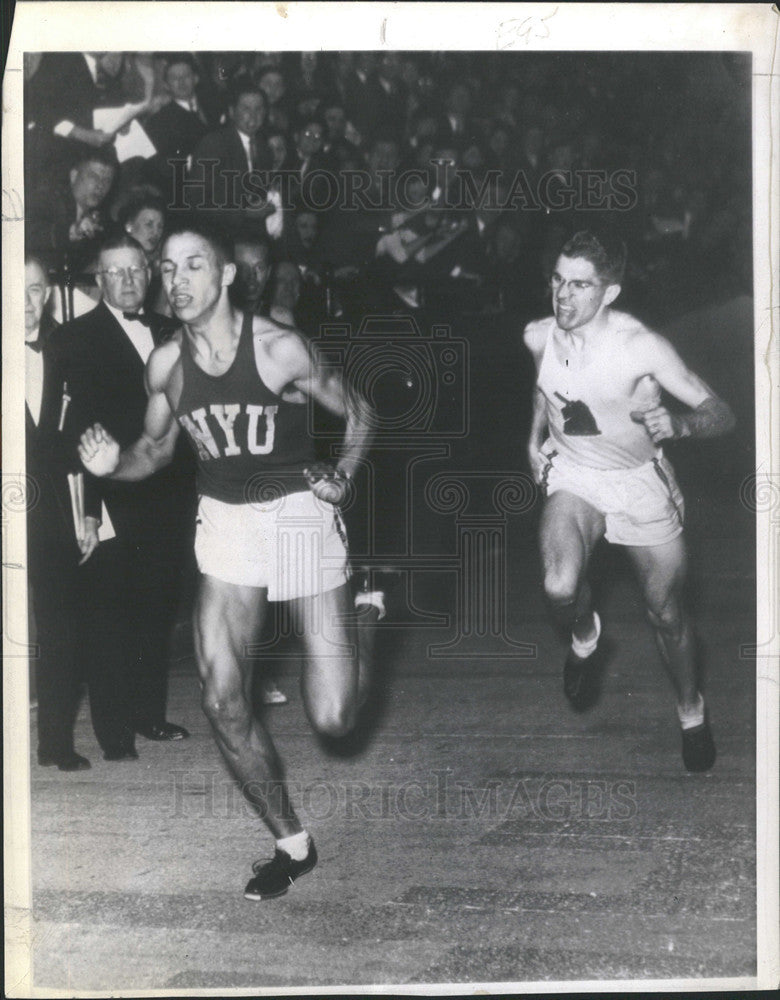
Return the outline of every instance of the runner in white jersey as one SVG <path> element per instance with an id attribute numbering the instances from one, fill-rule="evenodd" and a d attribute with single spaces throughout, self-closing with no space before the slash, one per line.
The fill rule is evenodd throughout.
<path id="1" fill-rule="evenodd" d="M 195 549 L 201 577 L 194 617 L 196 656 L 203 692 L 203 707 L 225 762 L 277 841 L 273 860 L 257 864 L 243 894 L 254 901 L 278 896 L 317 863 L 316 847 L 290 805 L 277 752 L 264 725 L 253 715 L 250 697 L 252 662 L 247 651 L 257 641 L 268 601 L 289 601 L 296 632 L 302 636 L 305 658 L 301 682 L 304 706 L 314 729 L 324 737 L 341 738 L 353 728 L 368 686 L 367 664 L 357 659 L 358 634 L 349 622 L 352 605 L 343 528 L 337 506 L 347 495 L 350 477 L 366 454 L 371 435 L 372 415 L 364 400 L 347 390 L 336 370 L 323 371 L 298 332 L 233 308 L 227 294 L 236 272 L 230 249 L 219 236 L 198 223 L 187 223 L 168 234 L 160 258 L 163 286 L 182 328 L 149 356 L 146 373 L 149 399 L 142 438 L 124 451 L 99 424 L 84 433 L 79 450 L 83 464 L 95 475 L 127 480 L 143 479 L 170 461 L 179 427 L 184 429 L 196 453 L 200 497 Z M 313 463 L 306 409 L 310 399 L 347 420 L 340 458 L 334 468 Z"/>
<path id="2" fill-rule="evenodd" d="M 687 562 L 683 534 L 684 505 L 672 469 L 662 453 L 661 442 L 686 437 L 712 437 L 728 432 L 735 422 L 729 407 L 695 374 L 688 369 L 669 342 L 632 317 L 611 307 L 621 291 L 626 255 L 625 246 L 586 231 L 575 234 L 563 248 L 551 276 L 553 317 L 528 324 L 523 337 L 535 360 L 538 372 L 529 449 L 530 468 L 545 497 L 540 530 L 545 591 L 560 623 L 571 631 L 572 643 L 564 669 L 564 691 L 576 711 L 590 707 L 595 697 L 601 622 L 592 604 L 586 569 L 598 539 L 625 546 L 639 579 L 658 647 L 674 686 L 682 732 L 683 762 L 690 772 L 711 769 L 716 751 L 695 669 L 691 628 L 680 600 Z M 672 413 L 662 405 L 662 389 L 690 408 L 684 415 Z"/>

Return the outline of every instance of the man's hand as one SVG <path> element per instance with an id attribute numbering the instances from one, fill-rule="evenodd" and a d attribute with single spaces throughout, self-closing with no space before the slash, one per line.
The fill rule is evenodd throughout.
<path id="1" fill-rule="evenodd" d="M 347 497 L 350 491 L 350 482 L 345 473 L 328 462 L 318 462 L 303 470 L 304 475 L 311 491 L 320 499 L 335 505 L 341 504 Z"/>
<path id="2" fill-rule="evenodd" d="M 97 237 L 102 234 L 103 228 L 98 212 L 91 212 L 72 224 L 70 228 L 69 235 L 70 240 L 74 242 L 84 239 L 92 239 Z"/>
<path id="3" fill-rule="evenodd" d="M 98 521 L 95 517 L 86 516 L 84 524 L 84 533 L 83 537 L 78 538 L 79 547 L 82 553 L 82 558 L 78 565 L 82 565 L 88 560 L 99 544 L 98 531 Z"/>
<path id="4" fill-rule="evenodd" d="M 97 477 L 104 477 L 111 476 L 119 466 L 120 448 L 118 442 L 97 422 L 82 434 L 78 450 L 80 459 L 87 470 Z"/>
<path id="5" fill-rule="evenodd" d="M 633 421 L 644 425 L 653 442 L 657 444 L 665 440 L 671 440 L 689 436 L 688 427 L 684 417 L 670 413 L 664 406 L 658 406 L 645 411 L 632 411 L 630 415 Z"/>

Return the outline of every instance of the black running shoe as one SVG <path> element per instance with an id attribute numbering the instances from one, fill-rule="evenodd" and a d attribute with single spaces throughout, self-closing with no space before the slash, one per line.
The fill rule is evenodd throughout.
<path id="1" fill-rule="evenodd" d="M 716 748 L 708 722 L 706 718 L 703 723 L 695 727 L 682 730 L 682 754 L 685 767 L 689 772 L 705 772 L 713 767 L 716 757 Z"/>
<path id="2" fill-rule="evenodd" d="M 601 669 L 603 657 L 601 648 L 597 648 L 590 656 L 583 658 L 578 656 L 570 649 L 565 662 L 563 674 L 563 686 L 565 695 L 574 711 L 583 712 L 589 709 L 597 702 L 600 692 Z"/>
<path id="3" fill-rule="evenodd" d="M 244 892 L 245 899 L 260 900 L 274 898 L 285 894 L 296 879 L 312 870 L 317 863 L 318 857 L 314 843 L 310 839 L 308 854 L 303 860 L 298 861 L 293 859 L 285 852 L 277 848 L 272 860 L 265 862 L 256 862 L 253 866 L 254 876 L 248 883 Z"/>

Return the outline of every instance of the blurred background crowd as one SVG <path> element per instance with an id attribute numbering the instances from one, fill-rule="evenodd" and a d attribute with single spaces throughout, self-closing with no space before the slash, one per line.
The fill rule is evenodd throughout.
<path id="1" fill-rule="evenodd" d="M 752 291 L 750 57 L 727 53 L 414 53 L 380 52 L 45 53 L 26 56 L 26 250 L 46 259 L 58 282 L 76 284 L 88 297 L 97 248 L 112 228 L 124 228 L 141 242 L 155 270 L 166 224 L 183 209 L 208 212 L 232 233 L 240 271 L 235 290 L 239 304 L 314 333 L 324 317 L 432 308 L 445 320 L 448 312 L 500 312 L 520 322 L 545 311 L 546 267 L 572 230 L 596 224 L 618 231 L 628 243 L 630 267 L 623 303 L 653 322 L 712 300 Z M 128 107 L 119 128 L 96 128 L 95 110 Z M 166 311 L 158 279 L 151 284 L 148 305 Z M 405 175 L 403 198 L 392 185 Z M 622 196 L 605 202 L 603 189 Z"/>

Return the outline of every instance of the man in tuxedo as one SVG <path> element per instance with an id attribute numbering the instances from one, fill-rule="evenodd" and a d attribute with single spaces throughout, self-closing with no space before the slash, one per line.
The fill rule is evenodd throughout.
<path id="1" fill-rule="evenodd" d="M 207 133 L 199 142 L 193 154 L 192 167 L 186 188 L 186 201 L 191 209 L 208 209 L 212 214 L 219 213 L 217 222 L 232 231 L 240 228 L 245 221 L 253 220 L 262 223 L 268 214 L 272 214 L 274 207 L 265 205 L 263 173 L 270 170 L 272 163 L 271 153 L 262 131 L 266 113 L 265 94 L 250 81 L 239 84 L 233 92 L 228 112 L 229 123 L 219 130 Z"/>
<path id="2" fill-rule="evenodd" d="M 193 60 L 188 54 L 180 53 L 172 56 L 165 69 L 164 81 L 173 99 L 146 121 L 145 128 L 157 150 L 155 166 L 165 186 L 164 191 L 167 199 L 172 194 L 171 183 L 173 172 L 169 161 L 173 159 L 188 160 L 198 143 L 208 131 L 208 122 L 197 98 L 196 92 L 199 80 Z"/>
<path id="3" fill-rule="evenodd" d="M 96 479 L 85 473 L 84 520 L 74 518 L 67 476 L 80 470 L 76 449 L 79 425 L 56 352 L 52 349 L 51 336 L 55 323 L 45 311 L 51 291 L 45 266 L 36 258 L 28 257 L 25 264 L 25 385 L 26 459 L 27 475 L 34 486 L 27 521 L 28 567 L 36 629 L 35 675 L 38 703 L 38 764 L 69 772 L 89 769 L 90 761 L 75 752 L 73 731 L 81 676 L 79 625 L 84 616 L 83 602 L 79 598 L 81 572 L 78 567 L 90 559 L 97 547 L 100 502 Z"/>
<path id="4" fill-rule="evenodd" d="M 103 543 L 93 569 L 92 608 L 95 629 L 103 635 L 110 653 L 103 672 L 126 706 L 125 731 L 101 743 L 108 759 L 135 758 L 134 733 L 156 741 L 180 740 L 189 736 L 184 728 L 166 721 L 167 679 L 167 648 L 178 600 L 184 555 L 192 526 L 186 512 L 192 507 L 191 465 L 184 449 L 169 468 L 142 483 L 113 484 L 104 490 L 104 500 L 116 537 Z M 128 234 L 122 233 L 104 242 L 98 260 L 97 280 L 103 299 L 95 309 L 63 327 L 61 340 L 67 341 L 68 375 L 92 422 L 99 421 L 120 441 L 130 443 L 140 435 L 146 406 L 144 367 L 150 353 L 171 331 L 171 320 L 142 309 L 151 275 L 142 246 Z"/>

